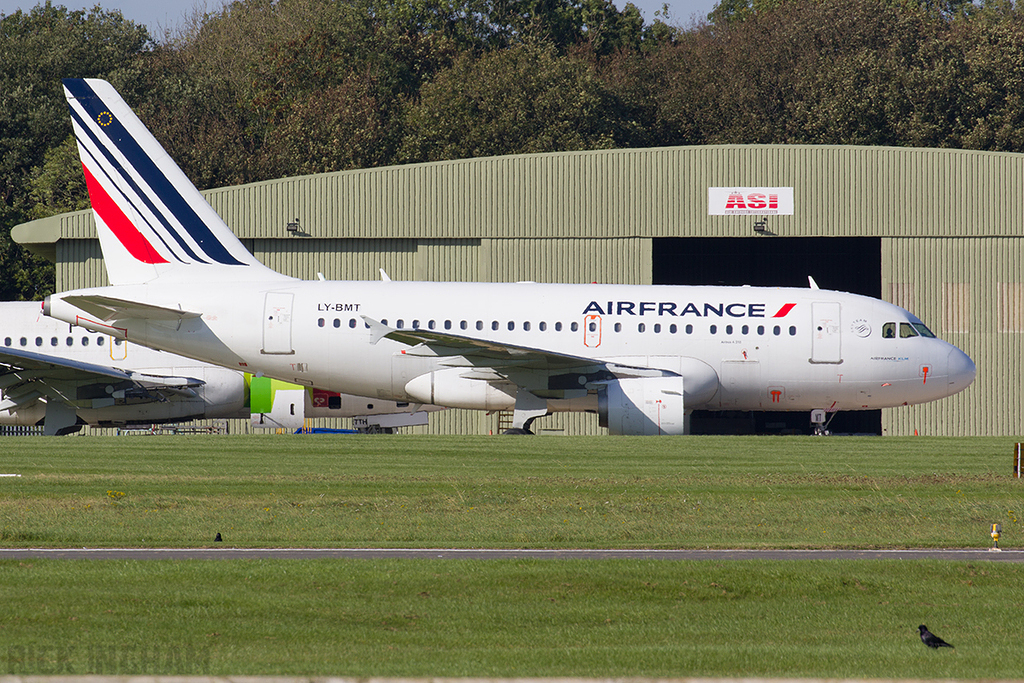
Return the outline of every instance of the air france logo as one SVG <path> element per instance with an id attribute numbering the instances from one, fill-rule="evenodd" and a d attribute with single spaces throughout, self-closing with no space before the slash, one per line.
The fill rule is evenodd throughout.
<path id="1" fill-rule="evenodd" d="M 583 311 L 583 315 L 633 316 L 684 317 L 688 316 L 699 317 L 763 318 L 767 317 L 776 318 L 786 317 L 795 307 L 796 303 L 786 303 L 770 316 L 766 314 L 766 303 L 735 302 L 731 303 L 690 302 L 683 304 L 675 302 L 633 301 L 610 301 L 604 302 L 590 301 Z"/>

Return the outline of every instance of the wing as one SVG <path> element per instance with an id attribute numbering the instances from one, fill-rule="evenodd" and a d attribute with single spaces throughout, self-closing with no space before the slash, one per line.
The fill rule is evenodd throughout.
<path id="1" fill-rule="evenodd" d="M 374 344 L 384 337 L 411 346 L 403 354 L 449 358 L 444 364 L 456 367 L 465 366 L 495 373 L 495 378 L 509 380 L 532 390 L 556 389 L 561 375 L 571 376 L 570 386 L 580 389 L 579 377 L 584 376 L 588 382 L 627 378 L 674 376 L 673 372 L 648 367 L 629 365 L 518 345 L 506 344 L 433 330 L 392 328 L 368 317 L 361 316 L 371 330 Z M 538 378 L 545 378 L 545 386 L 539 386 Z"/>
<path id="2" fill-rule="evenodd" d="M 194 378 L 151 375 L 132 371 L 13 348 L 0 348 L 0 389 L 3 393 L 0 409 L 14 412 L 44 399 L 48 405 L 55 402 L 74 408 L 97 407 L 97 402 L 111 404 L 114 400 L 129 398 L 136 402 L 163 401 L 174 395 L 195 396 L 193 388 L 203 386 L 203 381 Z"/>

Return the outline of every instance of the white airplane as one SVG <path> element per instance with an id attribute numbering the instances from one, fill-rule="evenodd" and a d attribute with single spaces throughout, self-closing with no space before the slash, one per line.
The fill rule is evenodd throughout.
<path id="1" fill-rule="evenodd" d="M 686 434 L 691 410 L 845 411 L 883 408 L 934 401 L 965 389 L 975 378 L 975 365 L 965 353 L 936 337 L 917 317 L 890 303 L 858 295 L 808 288 L 392 282 L 302 281 L 269 270 L 249 253 L 108 83 L 97 80 L 64 80 L 65 87 L 111 286 L 55 294 L 45 300 L 45 314 L 118 338 L 311 387 L 393 400 L 481 410 L 514 409 L 513 431 L 528 431 L 533 419 L 557 411 L 593 411 L 612 434 Z"/>
<path id="2" fill-rule="evenodd" d="M 160 424 L 214 418 L 250 418 L 255 428 L 301 428 L 306 417 L 358 417 L 365 430 L 426 423 L 426 413 L 420 406 L 319 391 L 279 383 L 172 354 L 149 349 L 102 333 L 86 333 L 56 319 L 43 317 L 39 302 L 0 302 L 0 425 L 43 426 L 45 435 L 66 434 L 80 430 L 83 424 L 105 427 Z"/>

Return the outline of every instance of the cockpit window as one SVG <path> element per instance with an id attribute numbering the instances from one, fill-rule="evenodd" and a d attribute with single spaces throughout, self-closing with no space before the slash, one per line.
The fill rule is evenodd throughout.
<path id="1" fill-rule="evenodd" d="M 922 323 L 912 323 L 912 325 L 917 332 L 923 337 L 930 338 L 935 338 L 935 334 L 926 326 Z"/>
<path id="2" fill-rule="evenodd" d="M 882 337 L 886 339 L 891 339 L 895 338 L 896 323 L 892 322 L 888 322 L 883 325 L 882 330 Z"/>
<path id="3" fill-rule="evenodd" d="M 907 338 L 914 337 L 918 336 L 918 333 L 910 323 L 900 323 L 900 338 Z"/>

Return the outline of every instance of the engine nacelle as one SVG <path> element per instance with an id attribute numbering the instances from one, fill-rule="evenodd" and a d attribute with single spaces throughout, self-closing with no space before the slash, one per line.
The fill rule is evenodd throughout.
<path id="1" fill-rule="evenodd" d="M 238 371 L 212 366 L 205 366 L 200 369 L 183 368 L 179 371 L 193 377 L 203 379 L 206 383 L 196 391 L 205 405 L 204 418 L 233 418 L 241 416 L 248 417 L 246 406 L 246 390 L 244 375 Z"/>
<path id="2" fill-rule="evenodd" d="M 450 368 L 424 374 L 414 378 L 405 385 L 405 393 L 413 399 L 422 403 L 458 408 L 481 410 L 507 410 L 515 407 L 517 388 L 512 382 L 497 382 L 464 376 L 474 371 L 469 368 Z"/>
<path id="3" fill-rule="evenodd" d="M 689 432 L 689 417 L 685 410 L 684 401 L 684 377 L 671 377 L 623 379 L 609 382 L 599 394 L 599 425 L 608 428 L 611 435 L 681 435 Z"/>

